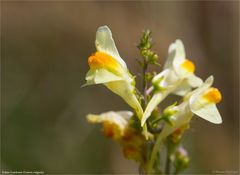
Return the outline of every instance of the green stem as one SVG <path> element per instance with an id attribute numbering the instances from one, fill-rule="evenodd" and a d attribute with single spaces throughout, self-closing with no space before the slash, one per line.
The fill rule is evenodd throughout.
<path id="1" fill-rule="evenodd" d="M 166 175 L 170 174 L 171 170 L 171 162 L 169 150 L 167 150 L 166 161 L 165 173 Z M 167 147 L 167 149 L 168 149 L 168 148 Z"/>
<path id="2" fill-rule="evenodd" d="M 142 105 L 143 110 L 145 110 L 147 103 L 147 92 L 146 94 L 147 88 L 147 81 L 146 76 L 148 65 L 147 61 L 144 58 L 143 66 L 142 75 L 143 79 L 142 80 L 142 89 L 143 99 L 144 97 Z M 145 175 L 145 174 L 143 166 L 140 165 L 139 170 L 139 175 Z M 147 159 L 145 163 L 149 161 Z"/>
<path id="3" fill-rule="evenodd" d="M 146 74 L 148 66 L 148 64 L 144 58 L 143 67 L 143 72 L 141 73 L 143 73 L 142 77 L 143 75 L 142 89 L 142 93 L 144 96 L 144 101 L 143 108 L 145 109 L 147 102 L 147 98 L 146 100 L 147 96 L 147 92 L 146 94 L 147 90 L 147 85 Z"/>
<path id="4" fill-rule="evenodd" d="M 155 163 L 155 159 L 157 154 L 160 149 L 162 142 L 163 138 L 161 134 L 161 132 L 159 136 L 158 136 L 154 146 L 151 154 L 149 164 L 148 162 L 147 173 L 150 174 L 154 172 L 152 172 L 154 161 Z"/>

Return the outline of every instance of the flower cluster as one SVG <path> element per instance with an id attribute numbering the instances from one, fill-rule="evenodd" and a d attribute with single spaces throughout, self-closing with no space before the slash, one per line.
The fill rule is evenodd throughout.
<path id="1" fill-rule="evenodd" d="M 103 113 L 98 115 L 90 114 L 86 117 L 90 123 L 102 123 L 104 134 L 118 142 L 123 148 L 124 156 L 129 159 L 134 159 L 140 166 L 145 173 L 153 173 L 162 172 L 160 165 L 158 163 L 161 151 L 160 149 L 162 144 L 166 144 L 168 148 L 168 158 L 166 163 L 167 167 L 166 173 L 169 173 L 169 162 L 173 164 L 176 173 L 178 173 L 188 166 L 189 159 L 186 152 L 180 142 L 183 134 L 190 124 L 191 119 L 195 115 L 208 121 L 215 124 L 221 124 L 222 120 L 217 108 L 216 104 L 221 101 L 222 96 L 218 89 L 212 87 L 214 79 L 212 75 L 204 81 L 194 74 L 195 68 L 195 64 L 186 58 L 184 46 L 181 40 L 177 40 L 169 46 L 168 57 L 161 72 L 151 77 L 149 83 L 150 87 L 144 90 L 143 95 L 138 94 L 134 77 L 129 71 L 126 64 L 119 54 L 112 36 L 110 29 L 106 26 L 102 26 L 97 29 L 95 44 L 97 51 L 88 58 L 88 62 L 90 69 L 87 73 L 85 85 L 102 84 L 114 93 L 120 96 L 134 111 L 112 111 Z M 158 56 L 150 50 L 152 46 L 149 39 L 150 34 L 149 32 L 142 37 L 140 45 L 138 46 L 144 59 L 144 73 L 146 73 L 146 64 L 155 64 L 157 60 Z M 174 94 L 183 97 L 181 102 L 172 104 L 160 111 L 157 106 L 170 94 Z M 140 100 L 144 97 L 144 102 Z"/>

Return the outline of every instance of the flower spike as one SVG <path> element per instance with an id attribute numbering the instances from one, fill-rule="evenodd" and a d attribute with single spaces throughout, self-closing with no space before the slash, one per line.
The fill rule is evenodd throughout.
<path id="1" fill-rule="evenodd" d="M 177 40 L 169 46 L 168 57 L 161 72 L 156 74 L 148 69 L 149 65 L 158 65 L 158 57 L 156 53 L 152 51 L 152 39 L 150 30 L 144 31 L 138 46 L 142 60 L 138 60 L 142 69 L 142 91 L 137 91 L 135 84 L 135 78 L 130 73 L 125 62 L 121 57 L 117 49 L 110 29 L 106 26 L 102 26 L 97 29 L 95 42 L 96 51 L 88 57 L 89 70 L 86 75 L 86 84 L 83 86 L 98 84 L 102 84 L 114 93 L 121 97 L 134 111 L 111 111 L 98 114 L 88 114 L 87 117 L 88 122 L 102 125 L 102 130 L 105 136 L 111 138 L 121 146 L 125 158 L 134 160 L 139 166 L 139 173 L 148 175 L 153 174 L 178 174 L 184 170 L 188 165 L 190 160 L 186 151 L 182 146 L 181 141 L 186 130 L 190 127 L 192 119 L 194 115 L 214 124 L 218 124 L 222 123 L 222 119 L 216 104 L 222 100 L 222 93 L 216 88 L 212 87 L 214 77 L 210 76 L 204 81 L 195 75 L 195 65 L 191 61 L 187 59 L 184 46 L 181 40 Z M 181 99 L 176 101 L 162 109 L 157 107 L 167 96 L 173 94 L 181 96 Z M 166 165 L 165 170 L 162 170 L 162 165 Z M 165 156 L 166 162 L 162 161 Z M 165 102 L 162 106 L 166 106 Z"/>

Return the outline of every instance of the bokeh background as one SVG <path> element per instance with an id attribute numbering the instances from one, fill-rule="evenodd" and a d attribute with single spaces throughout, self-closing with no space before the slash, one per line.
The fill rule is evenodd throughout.
<path id="1" fill-rule="evenodd" d="M 160 55 L 160 64 L 165 62 L 168 46 L 178 38 L 182 39 L 185 45 L 188 58 L 196 64 L 196 74 L 205 79 L 210 75 L 214 75 L 215 79 L 214 86 L 220 89 L 224 99 L 218 106 L 223 119 L 223 124 L 215 125 L 200 119 L 193 120 L 191 128 L 185 136 L 183 144 L 188 148 L 191 159 L 190 167 L 184 173 L 197 174 L 211 174 L 217 171 L 233 171 L 239 174 L 239 109 L 239 1 L 204 2 L 164 1 L 139 2 L 135 1 L 112 2 L 76 1 L 24 1 L 1 1 L 1 170 L 22 171 L 42 171 L 55 174 L 118 173 L 124 174 L 137 173 L 137 167 L 134 162 L 124 159 L 119 145 L 111 140 L 104 137 L 100 131 L 101 127 L 88 124 L 85 117 L 89 113 L 99 113 L 111 110 L 126 110 L 130 109 L 123 100 L 109 91 L 102 85 L 81 88 L 88 68 L 87 57 L 95 51 L 94 41 L 97 28 L 102 25 L 108 25 L 111 29 L 117 46 L 121 55 L 125 60 L 131 72 L 136 75 L 142 69 L 135 63 L 139 55 L 136 46 L 144 29 L 149 29 L 153 32 L 154 50 Z"/>

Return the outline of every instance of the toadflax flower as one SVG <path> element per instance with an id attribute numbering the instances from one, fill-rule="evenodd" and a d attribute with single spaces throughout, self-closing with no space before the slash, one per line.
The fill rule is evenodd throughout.
<path id="1" fill-rule="evenodd" d="M 171 93 L 182 96 L 186 94 L 188 92 L 194 87 L 198 87 L 202 84 L 202 80 L 196 76 L 195 76 L 194 72 L 195 70 L 195 66 L 190 60 L 186 59 L 185 51 L 184 46 L 181 40 L 176 40 L 176 42 L 170 45 L 169 50 L 169 55 L 167 60 L 164 66 L 164 70 L 153 78 L 152 81 L 152 85 L 154 86 L 150 87 L 155 90 L 155 93 L 148 104 L 144 113 L 141 122 L 142 127 L 155 108 L 167 95 Z"/>
<path id="2" fill-rule="evenodd" d="M 133 77 L 129 72 L 125 62 L 120 56 L 114 42 L 110 29 L 106 25 L 98 28 L 96 35 L 96 39 L 95 43 L 97 51 L 88 58 L 88 62 L 90 69 L 87 73 L 86 78 L 87 83 L 84 85 L 103 84 L 109 89 L 116 94 L 122 97 L 136 112 L 139 118 L 142 118 L 143 111 L 139 101 L 136 96 L 135 89 L 135 81 Z"/>
<path id="3" fill-rule="evenodd" d="M 119 111 L 117 112 L 112 111 L 104 113 L 103 113 L 99 115 L 92 114 L 88 114 L 87 117 L 88 121 L 92 123 L 103 123 L 103 131 L 106 136 L 117 140 L 123 137 L 126 129 L 127 128 L 129 123 L 129 119 L 133 116 L 133 113 L 130 111 Z"/>
<path id="4" fill-rule="evenodd" d="M 130 111 L 117 111 L 119 112 L 109 111 L 111 112 L 106 112 L 99 115 L 91 114 L 87 115 L 87 118 L 89 122 L 94 123 L 102 123 L 103 125 L 103 131 L 104 135 L 113 139 L 122 145 L 124 156 L 129 159 L 133 159 L 141 163 L 145 160 L 142 153 L 145 152 L 145 136 L 140 132 L 139 132 L 132 127 L 131 128 L 130 123 L 129 121 L 134 114 Z"/>
<path id="5" fill-rule="evenodd" d="M 173 107 L 176 112 L 174 114 L 171 118 L 172 120 L 173 125 L 172 126 L 168 125 L 165 125 L 162 132 L 161 131 L 160 137 L 164 138 L 179 128 L 183 127 L 189 124 L 190 121 L 194 114 L 210 122 L 215 124 L 219 124 L 222 123 L 222 119 L 220 115 L 216 106 L 216 104 L 220 102 L 222 98 L 220 91 L 216 88 L 211 87 L 211 86 L 213 82 L 213 76 L 210 76 L 200 87 L 186 95 L 183 102 L 179 105 Z"/>

